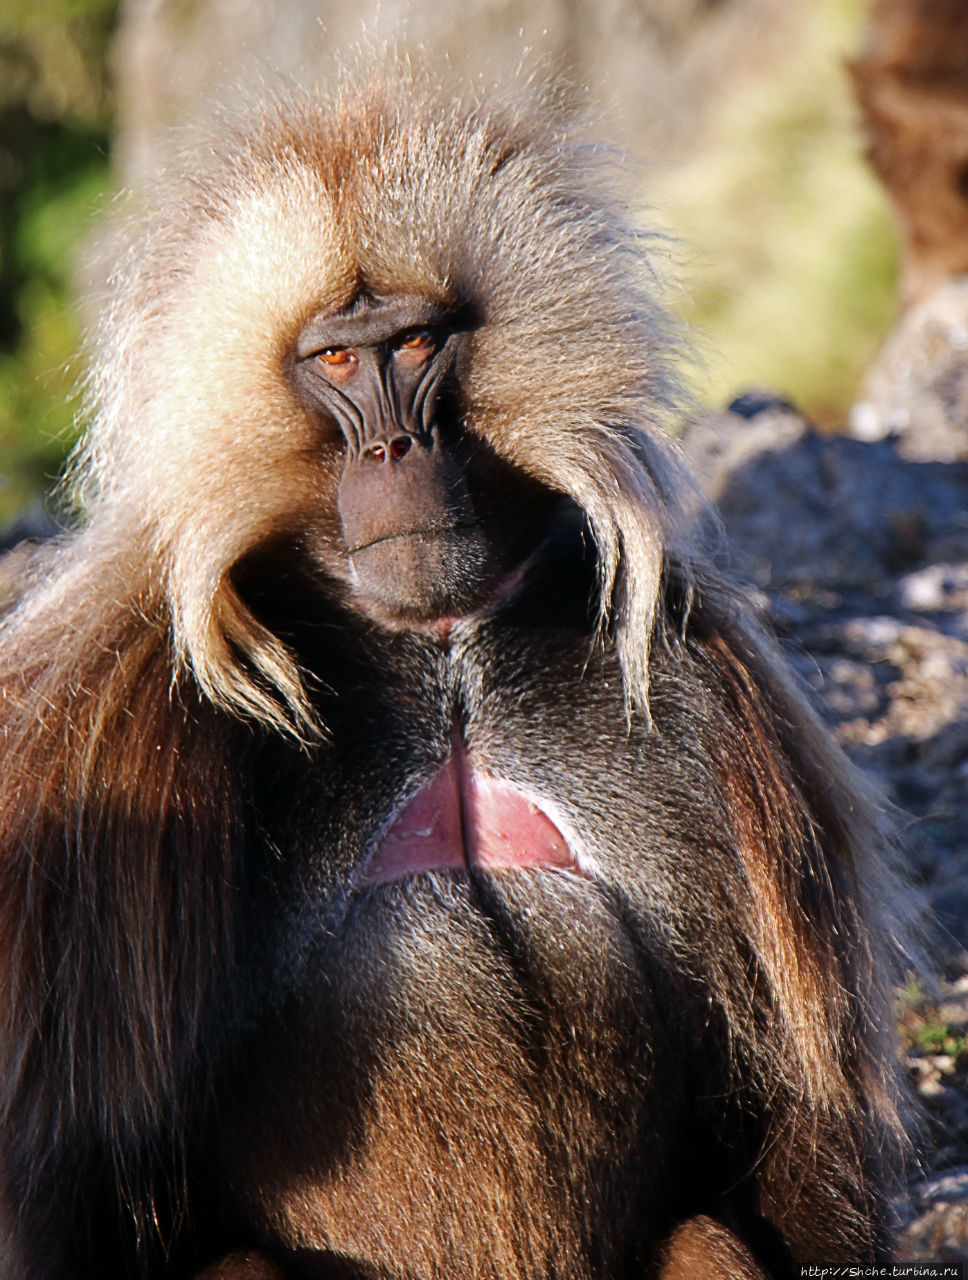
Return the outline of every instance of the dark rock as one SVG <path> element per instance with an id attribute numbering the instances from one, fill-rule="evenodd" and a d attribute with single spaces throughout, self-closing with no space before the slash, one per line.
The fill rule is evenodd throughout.
<path id="1" fill-rule="evenodd" d="M 918 898 L 934 916 L 928 927 L 934 974 L 925 976 L 925 990 L 938 990 L 921 1001 L 906 1056 L 928 1119 L 921 1151 L 923 1174 L 913 1185 L 899 1257 L 905 1260 L 968 1261 L 968 680 L 968 463 L 919 457 L 900 436 L 869 441 L 821 435 L 781 398 L 757 391 L 689 428 L 682 450 L 719 513 L 732 565 L 762 592 L 797 673 L 817 694 L 841 744 L 898 810 L 897 828 Z M 917 1028 L 951 1025 L 951 1044 L 967 1046 L 956 1053 L 925 1053 Z"/>
<path id="2" fill-rule="evenodd" d="M 824 437 L 781 402 L 751 419 L 728 411 L 689 428 L 681 441 L 686 460 L 714 501 L 727 529 L 736 569 L 761 586 L 777 589 L 797 587 L 875 590 L 896 584 L 883 582 L 885 574 L 909 572 L 944 559 L 959 564 L 968 559 L 968 463 L 915 462 L 902 457 L 894 440 L 866 443 L 845 437 Z"/>

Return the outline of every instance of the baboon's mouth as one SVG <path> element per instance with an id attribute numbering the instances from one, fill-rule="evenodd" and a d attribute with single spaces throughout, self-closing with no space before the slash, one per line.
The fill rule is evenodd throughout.
<path id="1" fill-rule="evenodd" d="M 367 541 L 348 548 L 348 553 L 351 557 L 384 544 L 406 541 L 411 539 L 429 541 L 443 538 L 471 536 L 480 531 L 480 525 L 475 521 L 462 521 L 460 522 L 439 522 L 426 525 L 381 533 Z"/>

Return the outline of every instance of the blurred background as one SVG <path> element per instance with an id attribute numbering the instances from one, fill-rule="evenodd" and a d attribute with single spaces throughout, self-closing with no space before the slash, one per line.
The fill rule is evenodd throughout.
<path id="1" fill-rule="evenodd" d="M 393 35 L 425 44 L 467 76 L 505 74 L 521 63 L 563 73 L 586 90 L 597 133 L 625 147 L 643 221 L 669 229 L 673 305 L 698 333 L 701 364 L 697 390 L 702 401 L 721 404 L 752 384 L 768 385 L 796 402 L 825 429 L 841 426 L 864 371 L 896 316 L 898 244 L 886 197 L 863 158 L 864 140 L 844 61 L 862 46 L 865 0 L 370 0 L 354 5 L 314 0 L 0 0 L 0 527 L 31 502 L 55 474 L 72 440 L 80 329 L 109 265 L 98 252 L 97 217 L 119 189 L 159 181 L 173 127 L 182 135 L 216 103 L 284 80 L 317 81 L 355 41 Z"/>

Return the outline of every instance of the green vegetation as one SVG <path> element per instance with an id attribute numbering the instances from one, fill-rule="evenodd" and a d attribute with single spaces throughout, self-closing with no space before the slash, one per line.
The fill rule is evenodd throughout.
<path id="1" fill-rule="evenodd" d="M 94 212 L 110 195 L 112 181 L 108 156 L 110 114 L 106 80 L 106 56 L 117 0 L 6 0 L 0 14 L 0 526 L 26 505 L 57 471 L 72 440 L 74 365 L 80 335 L 76 310 L 76 263 Z"/>
<path id="2" fill-rule="evenodd" d="M 957 1060 L 963 1067 L 968 1059 L 968 1033 L 963 1025 L 944 1020 L 935 999 L 925 991 L 916 977 L 912 975 L 898 993 L 896 1010 L 898 1022 L 904 1041 L 915 1056 L 932 1055 L 945 1055 Z"/>
<path id="3" fill-rule="evenodd" d="M 962 1030 L 949 1024 L 943 1023 L 927 1023 L 916 1030 L 913 1041 L 919 1049 L 928 1054 L 937 1055 L 943 1054 L 953 1057 L 963 1057 L 968 1051 L 968 1042 Z"/>
<path id="4" fill-rule="evenodd" d="M 664 196 L 680 239 L 691 254 L 682 313 L 702 333 L 710 361 L 700 396 L 717 403 L 756 383 L 785 393 L 820 422 L 834 427 L 842 422 L 862 376 L 896 311 L 897 239 L 886 199 L 863 157 L 864 141 L 844 61 L 861 40 L 866 14 L 864 0 L 817 0 L 805 15 L 795 45 L 757 75 L 736 83 L 726 96 L 694 161 L 672 175 Z"/>

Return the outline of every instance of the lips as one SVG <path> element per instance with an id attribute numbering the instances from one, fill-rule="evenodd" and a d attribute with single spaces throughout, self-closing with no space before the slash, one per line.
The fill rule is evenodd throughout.
<path id="1" fill-rule="evenodd" d="M 439 771 L 403 807 L 379 841 L 362 870 L 357 884 L 365 888 L 423 872 L 444 869 L 550 869 L 582 874 L 577 859 L 558 827 L 536 802 L 512 784 L 474 770 L 458 744 Z"/>

